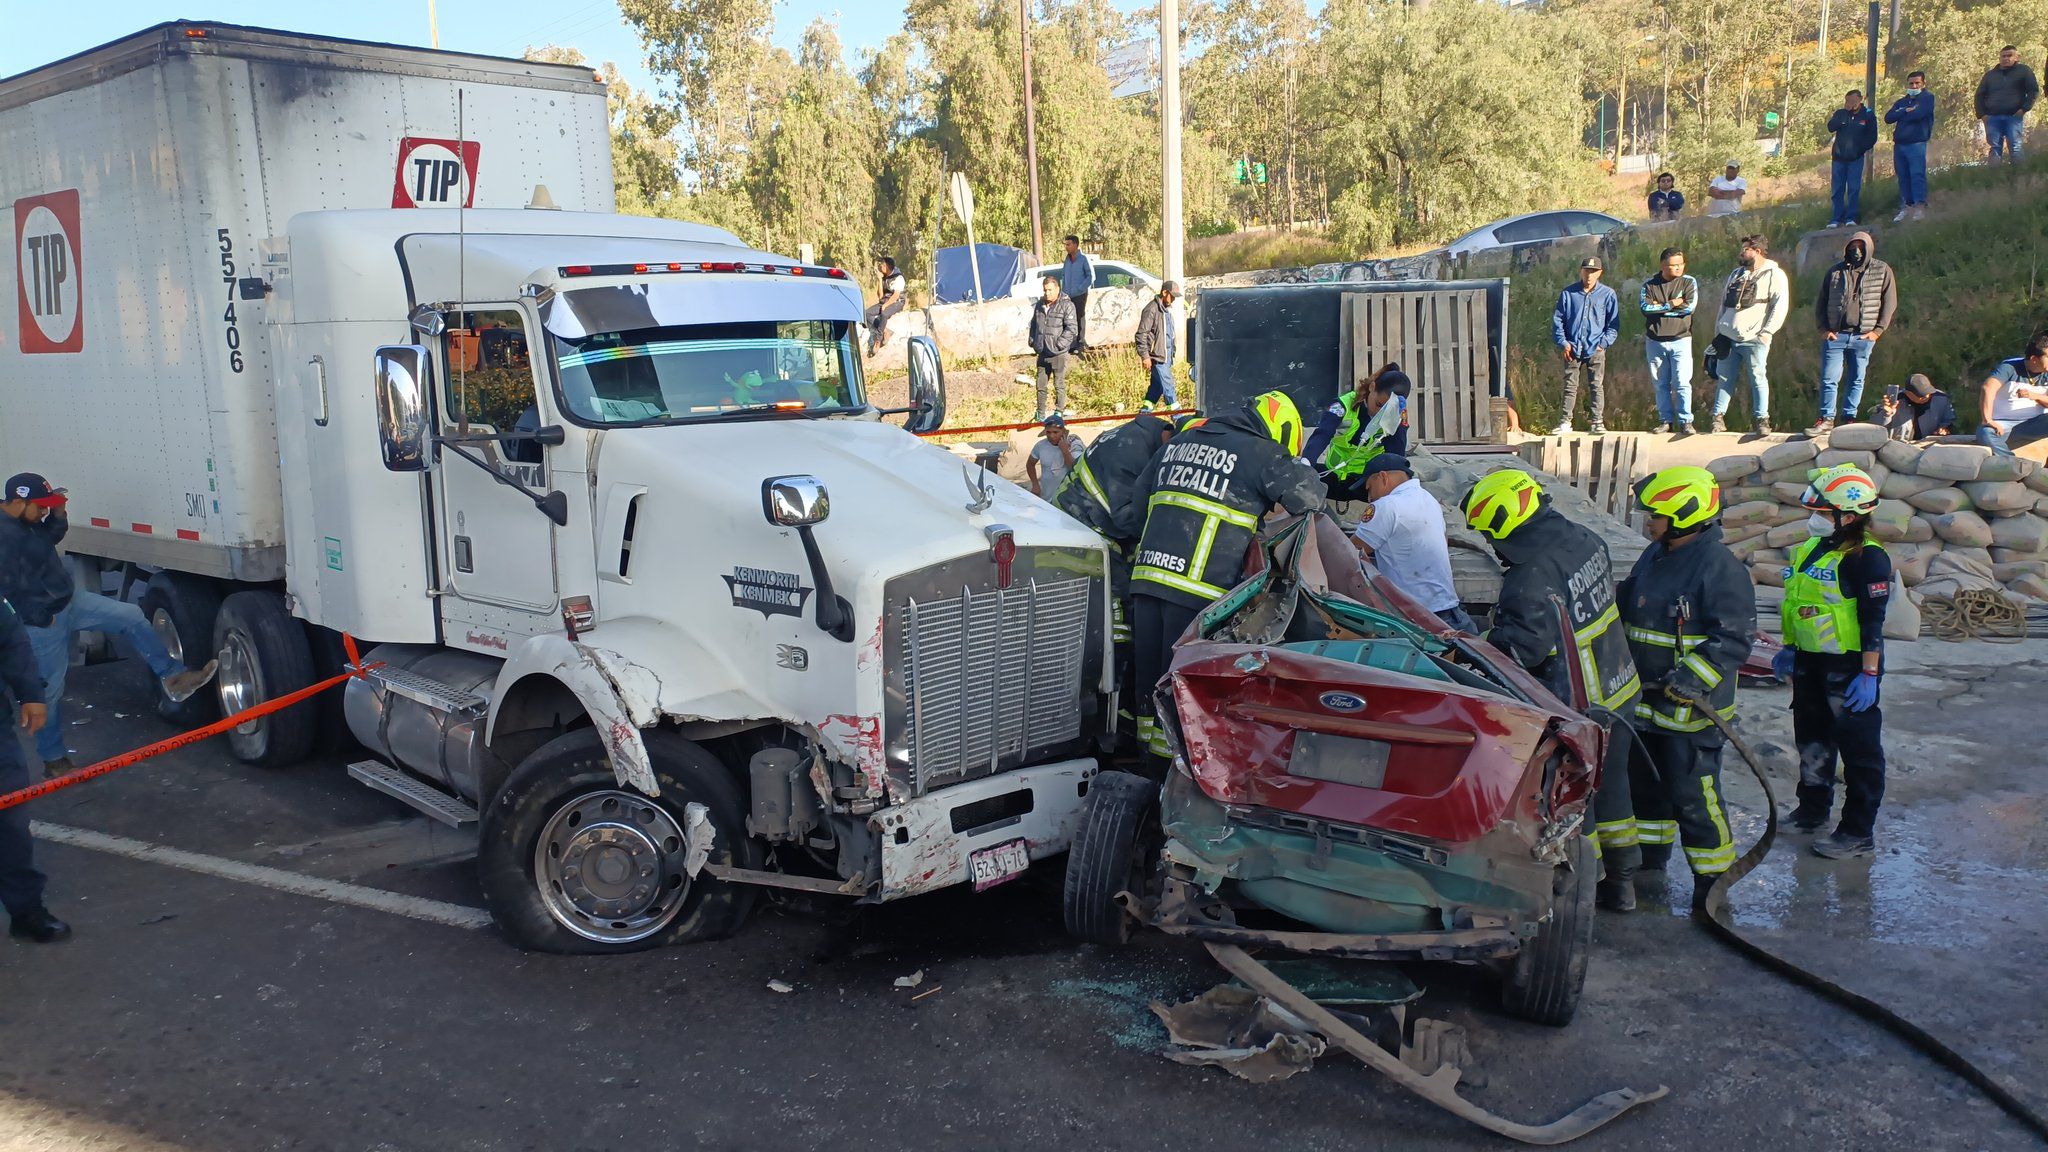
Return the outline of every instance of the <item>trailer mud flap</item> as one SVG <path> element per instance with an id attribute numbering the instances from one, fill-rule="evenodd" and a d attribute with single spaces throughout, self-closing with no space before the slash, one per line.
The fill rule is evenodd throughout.
<path id="1" fill-rule="evenodd" d="M 1543 1125 L 1524 1124 L 1499 1117 L 1460 1097 L 1455 1091 L 1462 1072 L 1447 1063 L 1432 1074 L 1423 1076 L 1282 979 L 1235 945 L 1210 942 L 1205 945 L 1217 962 L 1249 988 L 1307 1022 L 1328 1041 L 1415 1094 L 1484 1129 L 1530 1144 L 1548 1146 L 1566 1143 L 1597 1130 L 1629 1110 L 1669 1094 L 1663 1085 L 1647 1091 L 1623 1088 L 1598 1095 L 1557 1120 Z"/>

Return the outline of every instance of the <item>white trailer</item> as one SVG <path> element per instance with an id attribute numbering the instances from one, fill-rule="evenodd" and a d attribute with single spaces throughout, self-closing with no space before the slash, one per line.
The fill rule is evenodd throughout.
<path id="1" fill-rule="evenodd" d="M 149 576 L 143 606 L 175 651 L 220 657 L 219 696 L 160 710 L 183 722 L 284 694 L 340 667 L 343 632 L 378 666 L 326 715 L 375 754 L 350 767 L 356 777 L 450 823 L 478 822 L 483 885 L 499 924 L 525 947 L 609 952 L 733 931 L 764 884 L 882 901 L 967 881 L 992 885 L 1066 849 L 1099 745 L 1114 732 L 1103 544 L 1070 518 L 888 423 L 866 399 L 859 346 L 860 294 L 842 271 L 761 253 L 714 227 L 614 216 L 604 88 L 584 69 L 177 22 L 0 83 L 0 200 L 14 206 L 17 338 L 0 342 L 0 467 L 43 472 L 71 489 L 71 555 Z M 271 767 L 304 759 L 322 736 L 323 708 L 305 704 L 235 730 L 235 755 Z M 937 427 L 945 400 L 935 348 L 913 349 L 913 427 Z"/>

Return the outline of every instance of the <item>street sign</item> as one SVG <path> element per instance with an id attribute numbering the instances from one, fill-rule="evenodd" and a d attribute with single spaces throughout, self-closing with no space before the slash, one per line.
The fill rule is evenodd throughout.
<path id="1" fill-rule="evenodd" d="M 972 192 L 964 173 L 954 172 L 949 185 L 949 201 L 954 211 L 964 224 L 972 227 L 974 211 L 974 201 Z"/>

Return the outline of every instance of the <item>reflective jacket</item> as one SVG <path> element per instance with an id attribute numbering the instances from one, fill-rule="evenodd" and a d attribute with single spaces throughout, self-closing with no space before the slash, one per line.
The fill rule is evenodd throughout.
<path id="1" fill-rule="evenodd" d="M 1590 704 L 1631 720 L 1640 694 L 1640 682 L 1619 617 L 1611 558 L 1605 543 L 1596 533 L 1565 518 L 1553 508 L 1546 507 L 1492 548 L 1507 567 L 1488 640 L 1540 679 L 1562 700 L 1572 700 L 1570 662 L 1575 659 L 1582 673 Z M 1574 635 L 1569 646 L 1561 634 L 1553 595 L 1564 603 Z"/>
<path id="2" fill-rule="evenodd" d="M 1387 431 L 1375 430 L 1361 439 L 1361 434 L 1375 419 L 1364 414 L 1358 391 L 1343 393 L 1329 408 L 1311 438 L 1306 454 L 1309 460 L 1319 460 L 1326 474 L 1333 480 L 1344 481 L 1358 475 L 1369 461 L 1386 452 L 1407 455 L 1407 425 L 1401 407 L 1406 401 L 1397 395 L 1386 402 L 1396 406 L 1393 429 Z"/>
<path id="3" fill-rule="evenodd" d="M 1711 727 L 1711 720 L 1660 690 L 1668 684 L 1690 695 L 1702 696 L 1724 718 L 1733 716 L 1738 669 L 1748 655 L 1755 629 L 1755 591 L 1748 570 L 1726 549 L 1718 523 L 1699 531 L 1695 541 L 1675 550 L 1654 542 L 1644 551 L 1620 590 L 1619 603 L 1632 655 L 1645 687 L 1636 709 L 1637 721 L 1675 732 L 1698 733 Z"/>
<path id="4" fill-rule="evenodd" d="M 1873 633 L 1871 645 L 1866 645 L 1862 620 L 1863 610 L 1854 589 L 1844 589 L 1843 570 L 1844 550 L 1826 548 L 1827 538 L 1814 537 L 1793 548 L 1784 571 L 1784 597 L 1779 616 L 1786 645 L 1802 652 L 1833 655 L 1854 654 L 1880 647 L 1880 635 Z M 1867 538 L 1863 549 L 1884 553 L 1881 543 Z M 1889 590 L 1880 583 L 1880 594 Z"/>
<path id="5" fill-rule="evenodd" d="M 0 516 L 0 596 L 5 596 L 26 626 L 39 628 L 48 626 L 70 603 L 75 587 L 71 572 L 56 547 L 68 531 L 68 518 L 59 510 L 32 525 L 12 516 Z"/>
<path id="6" fill-rule="evenodd" d="M 1162 447 L 1162 438 L 1171 425 L 1159 416 L 1143 413 L 1097 439 L 1074 464 L 1054 496 L 1054 504 L 1110 541 L 1126 548 L 1135 541 L 1144 527 L 1144 506 L 1138 497 L 1142 476 Z"/>
<path id="7" fill-rule="evenodd" d="M 1133 559 L 1132 590 L 1190 607 L 1204 607 L 1242 580 L 1247 555 L 1262 517 L 1275 503 L 1298 515 L 1318 509 L 1324 503 L 1323 482 L 1310 465 L 1289 453 L 1260 430 L 1251 414 L 1241 410 L 1184 431 L 1162 448 L 1143 478 L 1141 490 L 1147 518 Z"/>

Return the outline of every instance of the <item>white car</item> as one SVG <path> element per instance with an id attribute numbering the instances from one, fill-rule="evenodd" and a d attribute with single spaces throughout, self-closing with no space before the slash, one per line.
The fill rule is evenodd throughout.
<path id="1" fill-rule="evenodd" d="M 1602 235 L 1627 226 L 1626 221 L 1603 213 L 1583 210 L 1556 210 L 1515 216 L 1475 229 L 1454 241 L 1442 250 L 1445 255 L 1454 256 L 1491 249 L 1516 248 L 1578 235 Z"/>
<path id="2" fill-rule="evenodd" d="M 1091 257 L 1093 272 L 1091 291 L 1115 287 L 1132 288 L 1148 295 L 1156 295 L 1163 282 L 1158 277 L 1131 264 Z M 1022 282 L 1012 287 L 1010 295 L 1015 298 L 1036 299 L 1042 294 L 1042 278 L 1048 275 L 1060 276 L 1063 265 L 1051 264 L 1027 269 Z"/>

